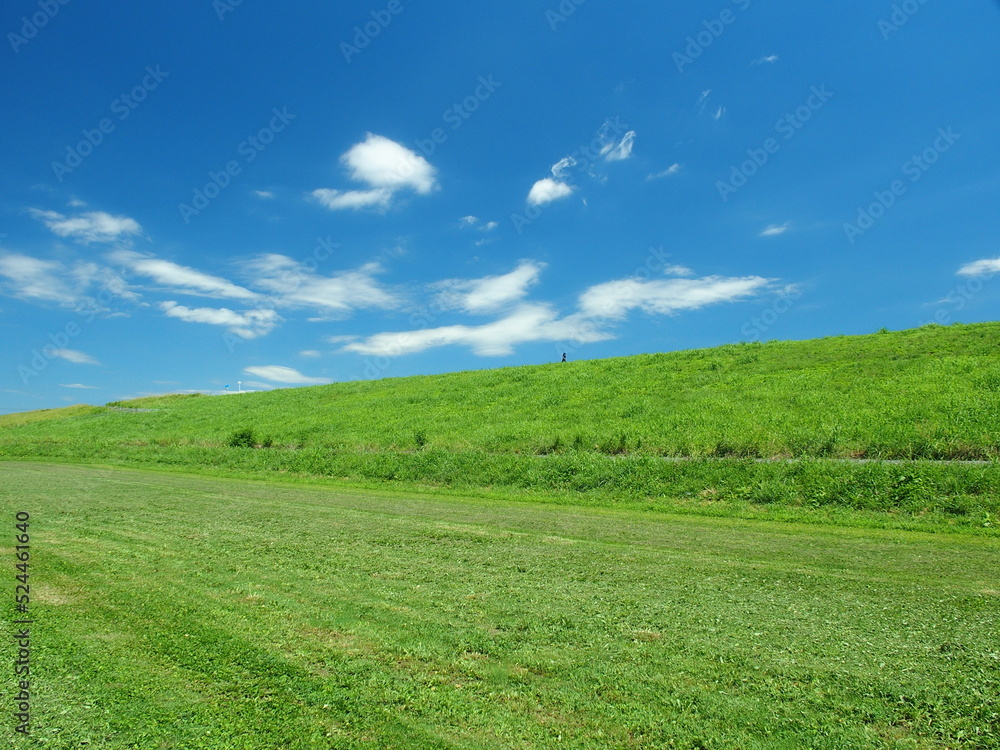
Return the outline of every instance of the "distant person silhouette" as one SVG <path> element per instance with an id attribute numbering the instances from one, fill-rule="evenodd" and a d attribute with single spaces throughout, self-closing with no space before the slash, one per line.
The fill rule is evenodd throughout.
<path id="1" fill-rule="evenodd" d="M 567 355 L 568 354 L 564 353 L 562 355 L 562 362 L 567 362 Z"/>

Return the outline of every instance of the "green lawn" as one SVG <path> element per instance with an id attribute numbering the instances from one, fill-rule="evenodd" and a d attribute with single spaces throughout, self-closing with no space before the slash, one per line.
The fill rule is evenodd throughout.
<path id="1" fill-rule="evenodd" d="M 632 510 L 311 487 L 131 470 L 0 462 L 1 556 L 9 561 L 8 592 L 13 595 L 14 513 L 31 512 L 34 675 L 33 739 L 18 742 L 7 707 L 1 733 L 4 744 L 28 748 L 549 748 L 1000 748 L 1000 558 L 995 537 L 798 525 Z M 0 699 L 11 705 L 12 676 L 6 668 Z M 3 615 L 13 620 L 9 595 Z"/>
<path id="2" fill-rule="evenodd" d="M 749 517 L 765 515 L 824 523 L 843 511 L 852 523 L 908 528 L 961 528 L 995 536 L 1000 520 L 1000 322 L 792 342 L 776 342 L 610 359 L 331 385 L 216 397 L 175 395 L 142 399 L 115 408 L 81 406 L 0 417 L 0 459 L 44 460 L 222 474 L 234 478 L 331 479 L 381 485 L 388 491 L 427 488 L 476 494 L 540 495 L 572 504 L 628 506 Z M 980 464 L 946 462 L 978 458 Z M 850 463 L 860 457 L 876 463 Z"/>

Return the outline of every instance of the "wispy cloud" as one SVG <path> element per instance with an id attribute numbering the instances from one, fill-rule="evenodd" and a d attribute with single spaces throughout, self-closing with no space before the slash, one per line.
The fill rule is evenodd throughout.
<path id="1" fill-rule="evenodd" d="M 523 261 L 515 270 L 507 274 L 470 280 L 460 280 L 456 279 L 439 282 L 432 287 L 438 290 L 437 302 L 440 307 L 447 310 L 457 310 L 466 314 L 477 315 L 495 313 L 523 299 L 527 294 L 530 287 L 537 283 L 545 264 Z"/>
<path id="2" fill-rule="evenodd" d="M 378 263 L 369 263 L 356 270 L 342 271 L 329 276 L 318 275 L 314 270 L 287 256 L 276 254 L 263 254 L 244 265 L 245 269 L 253 278 L 253 286 L 268 291 L 278 307 L 306 307 L 342 318 L 358 309 L 373 309 L 386 310 L 398 308 L 402 302 L 398 296 L 380 284 L 375 276 L 383 271 Z"/>
<path id="3" fill-rule="evenodd" d="M 527 204 L 534 206 L 541 206 L 567 197 L 573 194 L 576 188 L 568 182 L 567 177 L 572 168 L 586 169 L 591 178 L 600 176 L 594 168 L 599 162 L 616 162 L 631 158 L 636 139 L 636 131 L 630 130 L 618 137 L 625 128 L 616 120 L 607 120 L 598 132 L 598 136 L 593 144 L 559 160 L 550 168 L 551 176 L 542 178 L 534 183 L 527 197 Z M 584 161 L 577 158 L 582 152 Z"/>
<path id="4" fill-rule="evenodd" d="M 993 259 L 984 259 L 963 265 L 956 274 L 964 276 L 978 276 L 1000 272 L 1000 257 Z"/>
<path id="5" fill-rule="evenodd" d="M 20 254 L 0 252 L 0 289 L 11 296 L 25 300 L 52 303 L 70 309 L 106 312 L 106 308 L 91 295 L 100 290 L 119 298 L 136 301 L 138 296 L 120 276 L 111 269 L 92 262 L 76 262 L 70 267 L 58 261 L 44 260 Z"/>
<path id="6" fill-rule="evenodd" d="M 605 160 L 609 162 L 628 160 L 631 157 L 636 138 L 636 131 L 628 131 L 618 142 L 612 140 L 602 148 L 601 153 Z"/>
<path id="7" fill-rule="evenodd" d="M 384 210 L 390 206 L 394 193 L 387 189 L 382 188 L 363 191 L 340 191 L 332 189 L 318 189 L 313 191 L 312 195 L 323 205 L 332 210 L 379 208 Z"/>
<path id="8" fill-rule="evenodd" d="M 495 221 L 484 222 L 475 216 L 469 215 L 460 219 L 460 224 L 464 227 L 471 227 L 486 232 L 492 231 L 499 227 L 499 223 Z"/>
<path id="9" fill-rule="evenodd" d="M 259 198 L 263 200 L 268 200 L 272 199 L 276 196 L 272 191 L 258 190 L 254 190 L 253 193 Z"/>
<path id="10" fill-rule="evenodd" d="M 93 386 L 81 384 L 62 384 L 59 386 L 63 388 L 74 389 L 98 389 L 98 386 Z"/>
<path id="11" fill-rule="evenodd" d="M 246 300 L 256 300 L 259 295 L 224 279 L 204 273 L 195 269 L 151 256 L 128 250 L 119 250 L 108 255 L 111 260 L 124 266 L 136 274 L 144 276 L 177 292 L 191 295 Z"/>
<path id="12" fill-rule="evenodd" d="M 325 338 L 325 340 L 330 343 L 335 344 L 342 344 L 352 342 L 360 338 L 356 335 L 336 335 Z"/>
<path id="13" fill-rule="evenodd" d="M 652 173 L 647 176 L 646 180 L 654 180 L 677 174 L 681 170 L 681 166 L 679 163 L 675 163 L 666 169 L 657 173 Z"/>
<path id="14" fill-rule="evenodd" d="M 270 309 L 250 310 L 241 313 L 225 308 L 189 308 L 174 301 L 166 301 L 159 304 L 161 310 L 169 317 L 178 319 L 185 322 L 206 324 L 226 327 L 233 334 L 248 340 L 263 336 L 271 332 L 281 320 L 276 311 Z"/>
<path id="15" fill-rule="evenodd" d="M 779 56 L 775 54 L 765 56 L 757 59 L 752 62 L 756 65 L 765 64 L 773 64 L 779 60 Z"/>
<path id="16" fill-rule="evenodd" d="M 677 265 L 669 265 L 664 267 L 663 271 L 664 275 L 671 276 L 688 277 L 696 275 L 692 269 L 685 266 Z"/>
<path id="17" fill-rule="evenodd" d="M 571 318 L 560 318 L 557 312 L 548 304 L 522 304 L 502 319 L 479 326 L 456 325 L 401 333 L 382 333 L 345 346 L 343 350 L 371 356 L 399 356 L 421 352 L 433 348 L 454 345 L 468 346 L 478 356 L 502 356 L 511 354 L 517 345 L 534 342 L 551 342 L 573 340 L 588 343 L 612 338 L 610 334 L 588 328 Z"/>
<path id="18" fill-rule="evenodd" d="M 42 260 L 19 254 L 1 254 L 0 259 L 0 275 L 8 281 L 4 285 L 8 293 L 15 297 L 50 302 L 69 307 L 76 306 L 80 301 L 80 294 L 62 279 L 69 272 L 60 262 Z"/>
<path id="19" fill-rule="evenodd" d="M 292 368 L 281 366 L 255 366 L 245 368 L 244 372 L 252 376 L 261 378 L 267 381 L 287 385 L 317 385 L 330 383 L 331 379 L 311 377 L 305 375 Z"/>
<path id="20" fill-rule="evenodd" d="M 653 315 L 672 315 L 713 305 L 750 299 L 774 289 L 774 281 L 757 276 L 731 277 L 674 278 L 661 280 L 623 279 L 592 286 L 579 296 L 577 311 L 563 317 L 552 304 L 524 301 L 527 291 L 535 283 L 544 265 L 525 261 L 510 274 L 469 281 L 452 281 L 439 283 L 439 306 L 468 314 L 503 313 L 500 319 L 481 325 L 452 325 L 415 331 L 379 333 L 347 344 L 340 350 L 366 355 L 394 357 L 446 346 L 467 346 L 478 356 L 501 356 L 511 354 L 519 344 L 543 342 L 567 342 L 590 343 L 614 338 L 614 325 L 622 323 L 634 309 Z M 682 266 L 670 266 L 666 274 L 681 277 L 694 275 L 691 269 Z"/>
<path id="21" fill-rule="evenodd" d="M 772 237 L 781 235 L 788 231 L 790 227 L 790 223 L 787 223 L 779 225 L 770 225 L 763 230 L 760 234 L 761 237 Z"/>
<path id="22" fill-rule="evenodd" d="M 711 276 L 702 278 L 657 280 L 626 279 L 608 282 L 591 287 L 580 296 L 579 303 L 581 313 L 590 318 L 624 319 L 632 310 L 640 310 L 648 314 L 673 315 L 681 311 L 696 310 L 709 305 L 744 300 L 760 293 L 773 285 L 773 280 L 755 276 L 738 278 Z"/>
<path id="23" fill-rule="evenodd" d="M 409 189 L 421 195 L 429 194 L 438 188 L 435 169 L 424 157 L 385 137 L 369 133 L 364 141 L 355 145 L 341 157 L 341 162 L 348 170 L 352 180 L 368 185 L 368 189 L 344 191 L 332 189 L 317 189 L 311 194 L 324 205 L 332 210 L 379 208 L 384 209 L 389 207 L 397 193 L 405 189 Z"/>
<path id="24" fill-rule="evenodd" d="M 73 217 L 69 217 L 54 211 L 47 211 L 36 209 L 29 209 L 30 215 L 44 223 L 48 229 L 58 236 L 70 239 L 83 244 L 106 243 L 115 243 L 141 233 L 141 226 L 133 219 L 122 216 L 116 216 L 103 212 L 87 212 Z"/>
<path id="25" fill-rule="evenodd" d="M 100 363 L 97 359 L 83 352 L 77 350 L 63 349 L 51 349 L 46 352 L 53 357 L 60 358 L 75 364 L 99 365 Z"/>

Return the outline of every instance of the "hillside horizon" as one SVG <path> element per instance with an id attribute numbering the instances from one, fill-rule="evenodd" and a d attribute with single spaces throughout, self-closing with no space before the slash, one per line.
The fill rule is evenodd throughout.
<path id="1" fill-rule="evenodd" d="M 1000 449 L 992 431 L 1000 401 L 999 323 L 983 323 L 796 341 L 732 344 L 713 348 L 367 381 L 357 381 L 243 394 L 239 399 L 177 394 L 0 416 L 6 439 L 63 439 L 97 428 L 103 439 L 207 445 L 228 445 L 237 431 L 251 431 L 253 445 L 293 448 L 318 447 L 342 450 L 412 450 L 426 447 L 497 452 L 547 452 L 571 449 L 618 453 L 636 451 L 668 456 L 944 458 L 994 458 Z M 160 410 L 125 415 L 114 408 Z"/>

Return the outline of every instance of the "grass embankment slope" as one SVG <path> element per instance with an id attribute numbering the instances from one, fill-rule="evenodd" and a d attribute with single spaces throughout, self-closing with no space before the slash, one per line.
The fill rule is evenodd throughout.
<path id="1" fill-rule="evenodd" d="M 262 748 L 669 748 L 727 750 L 985 749 L 1000 747 L 1000 634 L 1000 570 L 995 541 L 968 535 L 930 534 L 670 516 L 620 509 L 563 508 L 498 499 L 464 500 L 323 489 L 132 470 L 26 464 L 1 464 L 0 506 L 32 512 L 33 738 L 17 743 L 10 719 L 1 723 L 0 743 L 22 748 L 258 750 Z M 0 541 L 0 557 L 13 560 L 11 535 Z"/>
<path id="2" fill-rule="evenodd" d="M 0 457 L 48 458 L 181 467 L 208 467 L 239 474 L 284 474 L 525 491 L 587 493 L 592 499 L 618 498 L 708 506 L 720 501 L 789 507 L 842 507 L 948 518 L 962 525 L 988 528 L 1000 500 L 1000 468 L 967 466 L 834 464 L 821 459 L 993 460 L 1000 456 L 1000 324 L 976 324 L 797 342 L 733 345 L 713 349 L 335 385 L 223 397 L 170 397 L 143 399 L 123 405 L 160 410 L 148 413 L 121 413 L 98 407 L 80 412 L 0 417 Z M 758 463 L 753 458 L 810 458 L 796 463 Z M 665 461 L 664 457 L 725 460 Z"/>

